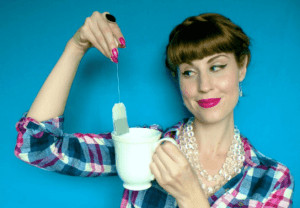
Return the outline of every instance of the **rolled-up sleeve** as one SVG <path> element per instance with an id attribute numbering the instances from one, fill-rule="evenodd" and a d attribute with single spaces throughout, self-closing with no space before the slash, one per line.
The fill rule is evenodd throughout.
<path id="1" fill-rule="evenodd" d="M 102 134 L 86 134 L 76 133 L 72 134 L 64 133 L 63 126 L 64 117 L 62 116 L 45 121 L 39 122 L 32 118 L 28 117 L 27 118 L 25 113 L 16 125 L 16 129 L 18 133 L 17 137 L 17 141 L 15 149 L 15 155 L 20 159 L 32 165 L 46 170 L 53 171 L 63 174 L 75 176 L 80 176 L 91 177 L 103 175 L 116 175 L 115 156 L 113 141 L 110 133 Z"/>

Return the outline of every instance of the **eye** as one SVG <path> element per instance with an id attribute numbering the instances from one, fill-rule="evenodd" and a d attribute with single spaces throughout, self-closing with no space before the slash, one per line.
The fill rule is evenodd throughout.
<path id="1" fill-rule="evenodd" d="M 211 66 L 210 70 L 214 72 L 218 71 L 225 68 L 227 65 L 228 64 L 223 64 L 225 65 L 215 65 Z"/>
<path id="2" fill-rule="evenodd" d="M 182 72 L 182 75 L 185 77 L 191 77 L 194 73 L 194 72 L 190 70 L 186 70 Z"/>

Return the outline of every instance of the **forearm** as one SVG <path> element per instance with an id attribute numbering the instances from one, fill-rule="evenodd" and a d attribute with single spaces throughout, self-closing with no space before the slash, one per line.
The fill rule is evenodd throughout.
<path id="1" fill-rule="evenodd" d="M 43 121 L 63 114 L 69 93 L 72 84 L 77 71 L 78 66 L 85 52 L 81 50 L 72 42 L 72 38 L 68 43 L 62 55 L 44 83 L 33 103 L 26 117 L 31 117 L 39 121 Z"/>

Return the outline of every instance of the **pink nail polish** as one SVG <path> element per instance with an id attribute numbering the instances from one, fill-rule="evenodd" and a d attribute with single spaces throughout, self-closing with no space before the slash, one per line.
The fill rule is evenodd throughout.
<path id="1" fill-rule="evenodd" d="M 121 45 L 120 46 L 121 48 L 125 48 L 126 46 L 125 40 L 122 36 L 120 39 L 119 37 L 119 41 Z"/>
<path id="2" fill-rule="evenodd" d="M 112 54 L 111 58 L 114 63 L 118 63 L 118 59 L 114 56 Z"/>
<path id="3" fill-rule="evenodd" d="M 112 49 L 112 56 L 115 56 L 113 57 L 118 58 L 118 52 L 116 48 Z"/>

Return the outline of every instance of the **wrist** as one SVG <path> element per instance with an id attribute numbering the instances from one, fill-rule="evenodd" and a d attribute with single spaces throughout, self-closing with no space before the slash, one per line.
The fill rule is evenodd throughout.
<path id="1" fill-rule="evenodd" d="M 185 196 L 180 197 L 182 198 L 177 199 L 178 206 L 181 208 L 197 208 L 201 207 L 202 208 L 206 208 L 210 207 L 209 203 L 204 193 L 199 184 L 199 186 L 187 195 Z"/>
<path id="2" fill-rule="evenodd" d="M 183 200 L 177 202 L 179 207 L 180 208 L 200 208 L 198 207 L 205 208 L 209 208 L 210 206 L 207 199 L 206 198 L 202 198 L 198 196 L 199 197 L 191 198 Z"/>
<path id="3" fill-rule="evenodd" d="M 72 54 L 73 57 L 75 58 L 79 58 L 81 61 L 81 59 L 84 55 L 86 53 L 87 49 L 85 49 L 78 45 L 74 39 L 72 37 L 68 42 L 65 48 L 65 52 Z"/>

